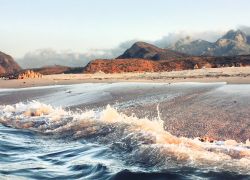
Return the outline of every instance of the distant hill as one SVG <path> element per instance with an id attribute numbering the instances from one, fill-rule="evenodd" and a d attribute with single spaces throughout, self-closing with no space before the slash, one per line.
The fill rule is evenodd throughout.
<path id="1" fill-rule="evenodd" d="M 3 75 L 15 73 L 21 70 L 21 68 L 14 60 L 11 56 L 6 54 L 2 52 L 0 52 L 0 76 L 4 76 Z"/>
<path id="2" fill-rule="evenodd" d="M 129 49 L 124 52 L 121 56 L 117 57 L 117 59 L 122 59 L 137 58 L 153 60 L 163 60 L 175 58 L 186 57 L 188 56 L 185 54 L 173 51 L 174 50 L 164 49 L 160 48 L 148 43 L 142 42 L 137 42 L 131 46 Z"/>
<path id="3" fill-rule="evenodd" d="M 57 74 L 61 74 L 65 73 L 63 74 L 76 73 L 82 73 L 83 71 L 83 67 L 72 67 L 56 65 L 54 66 L 48 66 L 40 68 L 37 68 L 31 69 L 35 72 L 39 73 L 43 75 Z"/>
<path id="4" fill-rule="evenodd" d="M 190 37 L 181 39 L 169 47 L 168 48 L 172 49 L 172 50 L 191 55 L 196 55 L 201 56 L 199 55 L 216 56 L 231 56 L 242 55 L 246 55 L 250 54 L 250 36 L 247 36 L 244 32 L 240 30 L 235 31 L 233 30 L 229 30 L 225 35 L 220 38 L 215 42 L 210 42 L 203 40 L 198 40 L 192 41 L 191 42 Z"/>
<path id="5" fill-rule="evenodd" d="M 170 60 L 158 60 L 158 61 L 143 59 L 133 59 L 135 58 L 127 59 L 121 59 L 103 60 L 101 59 L 92 61 L 84 68 L 84 73 L 94 73 L 98 72 L 111 73 L 134 72 L 157 72 L 170 71 L 183 70 L 203 68 L 233 67 L 232 66 L 240 67 L 245 66 L 250 66 L 250 55 L 243 55 L 241 56 L 214 57 L 210 56 L 192 56 L 188 57 L 174 58 Z"/>
<path id="6" fill-rule="evenodd" d="M 214 48 L 214 44 L 210 42 L 203 40 L 199 40 L 191 41 L 187 42 L 185 39 L 187 38 L 183 38 L 178 41 L 171 47 L 170 48 L 176 51 L 185 53 L 191 55 L 198 55 L 198 56 L 207 54 L 207 50 L 208 51 L 213 48 Z"/>

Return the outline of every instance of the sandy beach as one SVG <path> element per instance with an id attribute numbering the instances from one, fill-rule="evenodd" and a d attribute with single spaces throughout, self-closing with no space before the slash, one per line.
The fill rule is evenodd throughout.
<path id="1" fill-rule="evenodd" d="M 166 83 L 185 82 L 226 82 L 229 84 L 250 84 L 250 67 L 229 67 L 227 68 L 215 68 L 205 69 L 189 70 L 181 71 L 163 72 L 141 73 L 131 73 L 109 74 L 102 73 L 90 74 L 68 74 L 46 75 L 42 77 L 44 78 L 36 79 L 10 80 L 0 79 L 0 88 L 18 88 L 31 87 L 53 85 L 66 85 L 70 84 L 91 83 L 101 83 L 124 82 L 162 82 Z"/>
<path id="2" fill-rule="evenodd" d="M 216 68 L 166 72 L 138 73 L 104 74 L 106 73 L 86 74 L 68 74 L 46 75 L 41 78 L 37 79 L 5 80 L 1 78 L 0 83 L 0 87 L 3 91 L 0 94 L 0 104 L 11 104 L 39 99 L 45 97 L 49 100 L 44 102 L 46 103 L 68 107 L 72 109 L 81 109 L 104 108 L 107 104 L 114 105 L 120 101 L 127 101 L 135 99 L 140 95 L 145 99 L 149 97 L 160 96 L 164 97 L 167 94 L 179 92 L 180 97 L 174 99 L 174 101 L 168 101 L 161 104 L 164 114 L 163 122 L 168 122 L 172 126 L 168 126 L 167 130 L 176 135 L 188 136 L 195 137 L 196 135 L 202 136 L 202 132 L 206 129 L 206 135 L 212 136 L 218 138 L 230 138 L 245 141 L 249 134 L 242 134 L 235 130 L 239 134 L 232 136 L 225 133 L 214 132 L 213 126 L 220 124 L 221 119 L 224 123 L 230 121 L 232 130 L 236 127 L 234 119 L 241 117 L 240 113 L 237 115 L 231 108 L 231 102 L 242 102 L 240 107 L 241 111 L 249 106 L 242 106 L 242 104 L 247 104 L 244 98 L 240 98 L 234 94 L 223 95 L 220 90 L 209 95 L 215 99 L 208 104 L 213 104 L 216 99 L 220 101 L 222 96 L 228 100 L 224 102 L 214 105 L 219 107 L 228 105 L 233 113 L 229 116 L 228 108 L 224 112 L 220 112 L 212 107 L 203 104 L 204 99 L 208 98 L 203 96 L 197 101 L 197 97 L 207 92 L 214 91 L 221 86 L 236 88 L 230 84 L 239 87 L 248 87 L 250 83 L 250 67 L 230 67 L 226 68 Z M 156 105 L 161 101 L 157 101 L 151 106 L 144 105 L 134 108 L 134 104 L 121 110 L 130 116 L 132 112 L 140 117 L 151 116 L 156 117 Z M 206 122 L 206 127 L 199 127 L 199 132 L 191 131 L 189 127 L 187 131 L 183 129 L 190 125 L 191 119 L 193 124 Z M 185 123 L 174 123 L 175 119 L 185 119 L 181 115 L 190 116 Z M 178 83 L 182 84 L 189 83 L 200 83 L 205 85 L 198 86 L 186 85 L 178 87 Z M 185 99 L 190 97 L 196 99 L 194 104 L 188 108 L 190 101 Z M 210 127 L 212 121 L 214 121 L 214 114 L 217 114 L 216 122 Z M 209 109 L 209 116 L 204 115 L 204 109 Z M 199 116 L 195 117 L 192 113 L 196 114 L 199 109 Z M 93 87 L 99 87 L 100 85 L 101 89 L 90 89 Z M 170 117 L 168 116 L 176 111 L 174 116 Z M 247 110 L 244 110 L 244 114 L 248 116 Z M 144 83 L 153 85 L 147 87 Z M 97 98 L 94 102 L 92 97 Z M 246 119 L 242 118 L 245 124 Z M 234 108 L 238 109 L 237 104 Z M 80 97 L 82 94 L 84 97 Z"/>
<path id="3" fill-rule="evenodd" d="M 249 114 L 249 84 L 204 83 L 149 83 L 135 82 L 105 83 L 101 83 L 86 83 L 70 85 L 59 85 L 12 89 L 4 89 L 0 90 L 0 105 L 15 104 L 21 102 L 31 102 L 34 100 L 47 104 L 72 110 L 71 111 L 97 109 L 104 109 L 109 105 L 116 107 L 119 111 L 129 116 L 133 114 L 140 118 L 148 118 L 153 119 L 158 117 L 157 105 L 159 106 L 160 116 L 166 126 L 166 130 L 177 136 L 192 137 L 207 136 L 219 139 L 233 139 L 244 143 L 249 137 L 249 128 L 248 124 Z"/>

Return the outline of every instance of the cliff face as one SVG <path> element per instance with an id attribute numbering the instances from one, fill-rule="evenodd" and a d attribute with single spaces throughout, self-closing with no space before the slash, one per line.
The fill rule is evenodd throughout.
<path id="1" fill-rule="evenodd" d="M 95 73 L 99 72 L 110 73 L 135 72 L 152 72 L 171 71 L 176 70 L 174 71 L 183 70 L 193 69 L 206 68 L 228 67 L 237 66 L 235 67 L 245 66 L 250 66 L 250 55 L 244 55 L 246 56 L 223 57 L 192 57 L 180 58 L 168 60 L 162 60 L 156 61 L 141 59 L 124 59 L 102 60 L 95 60 L 90 62 L 85 68 L 84 73 Z"/>
<path id="2" fill-rule="evenodd" d="M 150 72 L 155 70 L 157 65 L 158 64 L 154 61 L 151 61 L 143 59 L 117 59 L 113 60 L 95 60 L 89 63 L 85 68 L 85 73 L 94 73 L 98 72 L 111 73 L 133 72 Z"/>
<path id="3" fill-rule="evenodd" d="M 0 52 L 0 76 L 8 74 L 12 74 L 17 72 L 21 70 L 21 68 L 14 60 L 11 56 L 6 54 L 2 52 Z"/>

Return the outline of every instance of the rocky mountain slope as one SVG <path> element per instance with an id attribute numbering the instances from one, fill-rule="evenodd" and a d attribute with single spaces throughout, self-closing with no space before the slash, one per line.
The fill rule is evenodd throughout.
<path id="1" fill-rule="evenodd" d="M 167 49 L 163 49 L 155 46 L 154 45 L 143 42 L 136 42 L 136 43 L 132 45 L 132 47 L 125 51 L 121 56 L 117 57 L 117 59 L 122 59 L 137 58 L 155 60 L 164 60 L 168 59 L 173 58 L 187 57 L 187 55 L 182 53 L 176 52 L 172 50 Z"/>
<path id="2" fill-rule="evenodd" d="M 181 39 L 171 46 L 167 48 L 169 48 L 173 50 L 191 55 L 198 55 L 219 56 L 226 56 L 245 55 L 250 54 L 250 36 L 247 36 L 244 32 L 240 30 L 235 31 L 233 30 L 229 30 L 225 35 L 220 38 L 215 42 L 210 42 L 203 40 L 198 40 L 192 41 L 191 42 L 190 37 L 182 39 Z"/>
<path id="3" fill-rule="evenodd" d="M 15 73 L 21 70 L 21 68 L 14 60 L 11 56 L 6 54 L 2 52 L 0 52 L 0 76 L 4 76 L 3 75 Z"/>

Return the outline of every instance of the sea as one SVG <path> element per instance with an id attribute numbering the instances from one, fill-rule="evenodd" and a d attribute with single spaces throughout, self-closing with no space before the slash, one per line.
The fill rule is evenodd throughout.
<path id="1" fill-rule="evenodd" d="M 26 179 L 66 179 L 123 180 L 141 179 L 145 180 L 182 179 L 250 179 L 250 84 L 202 83 L 191 83 L 89 83 L 70 85 L 60 85 L 13 89 L 0 89 L 0 179 Z M 210 140 L 203 138 L 208 136 Z"/>

